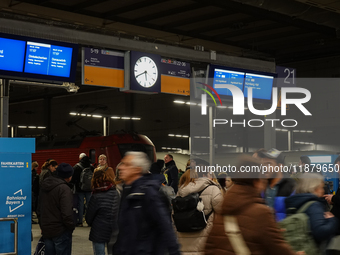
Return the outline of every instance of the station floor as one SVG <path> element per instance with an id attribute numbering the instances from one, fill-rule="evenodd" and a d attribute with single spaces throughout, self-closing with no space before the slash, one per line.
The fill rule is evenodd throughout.
<path id="1" fill-rule="evenodd" d="M 85 222 L 84 227 L 76 227 L 75 231 L 73 232 L 72 245 L 72 255 L 93 255 L 92 241 L 89 241 L 89 237 L 90 227 L 88 227 Z M 32 224 L 33 241 L 32 242 L 31 254 L 33 255 L 37 244 L 41 236 L 41 231 L 39 225 L 40 224 Z"/>

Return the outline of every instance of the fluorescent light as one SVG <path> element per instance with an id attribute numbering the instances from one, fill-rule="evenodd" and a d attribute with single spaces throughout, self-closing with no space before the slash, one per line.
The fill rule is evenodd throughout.
<path id="1" fill-rule="evenodd" d="M 293 132 L 299 132 L 299 130 L 293 130 Z"/>
<path id="2" fill-rule="evenodd" d="M 18 128 L 27 128 L 27 126 L 18 126 Z"/>
<path id="3" fill-rule="evenodd" d="M 168 147 L 166 149 L 170 150 L 172 148 Z"/>
<path id="4" fill-rule="evenodd" d="M 280 130 L 286 132 L 289 130 L 285 129 Z"/>
<path id="5" fill-rule="evenodd" d="M 307 130 L 307 133 L 313 133 L 313 131 L 309 130 Z"/>
<path id="6" fill-rule="evenodd" d="M 47 128 L 43 126 L 39 126 L 36 128 L 41 129 L 45 129 Z"/>
<path id="7" fill-rule="evenodd" d="M 176 100 L 172 102 L 180 104 L 185 104 L 185 102 L 184 101 Z"/>
<path id="8" fill-rule="evenodd" d="M 177 148 L 170 148 L 173 150 L 177 150 Z"/>
<path id="9" fill-rule="evenodd" d="M 81 114 L 81 116 L 86 116 L 86 114 Z"/>
<path id="10" fill-rule="evenodd" d="M 120 119 L 129 120 L 132 118 L 128 117 L 123 117 Z"/>
<path id="11" fill-rule="evenodd" d="M 112 116 L 111 119 L 120 119 L 120 117 L 116 116 Z"/>
<path id="12" fill-rule="evenodd" d="M 9 128 L 10 126 L 11 125 L 6 126 Z"/>
<path id="13" fill-rule="evenodd" d="M 194 138 L 202 138 L 199 136 L 194 136 Z"/>
<path id="14" fill-rule="evenodd" d="M 68 113 L 71 115 L 77 115 L 77 113 L 73 112 Z"/>
<path id="15" fill-rule="evenodd" d="M 174 137 L 176 135 L 172 134 L 168 134 L 168 136 Z"/>
<path id="16" fill-rule="evenodd" d="M 305 133 L 307 131 L 305 130 L 300 130 L 300 132 Z"/>
<path id="17" fill-rule="evenodd" d="M 35 126 L 28 126 L 28 128 L 33 129 L 38 128 Z"/>
<path id="18" fill-rule="evenodd" d="M 92 117 L 97 118 L 102 118 L 102 116 L 100 115 L 92 115 Z"/>
<path id="19" fill-rule="evenodd" d="M 88 117 L 92 117 L 92 115 L 90 114 L 85 115 Z"/>
<path id="20" fill-rule="evenodd" d="M 161 149 L 166 149 L 166 147 L 161 147 Z"/>
<path id="21" fill-rule="evenodd" d="M 177 137 L 182 137 L 182 135 L 174 135 Z"/>
<path id="22" fill-rule="evenodd" d="M 313 163 L 332 163 L 332 157 L 330 156 L 308 156 L 310 159 L 312 164 Z"/>
<path id="23" fill-rule="evenodd" d="M 132 117 L 134 118 L 130 118 L 133 120 L 140 120 L 142 118 Z"/>
<path id="24" fill-rule="evenodd" d="M 185 138 L 189 138 L 189 136 L 188 135 L 184 135 L 181 137 Z"/>

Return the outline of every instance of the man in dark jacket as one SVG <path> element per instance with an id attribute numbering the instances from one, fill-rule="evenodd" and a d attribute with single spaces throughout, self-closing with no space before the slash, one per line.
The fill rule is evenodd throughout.
<path id="1" fill-rule="evenodd" d="M 163 254 L 175 255 L 180 254 L 179 248 L 169 216 L 164 204 L 162 202 L 159 194 L 160 182 L 153 180 L 149 175 L 144 175 L 149 173 L 150 163 L 146 154 L 142 152 L 127 152 L 119 165 L 120 177 L 124 182 L 124 188 L 122 194 L 120 209 L 118 219 L 119 233 L 117 241 L 115 245 L 113 254 L 126 255 L 165 255 Z"/>
<path id="2" fill-rule="evenodd" d="M 39 207 L 40 221 L 40 225 L 45 243 L 46 251 L 46 255 L 54 254 L 59 255 L 67 255 L 71 254 L 72 246 L 72 233 L 74 229 L 73 212 L 72 207 L 73 201 L 71 188 L 70 188 L 68 183 L 71 181 L 73 173 L 73 168 L 68 164 L 62 163 L 56 168 L 57 176 L 51 176 L 47 178 L 42 182 Z"/>
<path id="3" fill-rule="evenodd" d="M 78 202 L 78 213 L 77 226 L 83 226 L 84 207 L 85 207 L 86 204 L 86 208 L 88 207 L 88 203 L 90 199 L 91 193 L 91 191 L 87 190 L 85 191 L 81 189 L 80 180 L 81 175 L 82 171 L 86 168 L 91 168 L 91 169 L 93 173 L 94 169 L 92 165 L 89 157 L 85 155 L 80 158 L 80 161 L 73 167 L 74 171 L 74 173 L 71 181 L 74 185 L 76 190 L 75 198 Z M 84 204 L 84 198 L 85 200 L 85 205 Z"/>
<path id="4" fill-rule="evenodd" d="M 167 153 L 164 157 L 164 161 L 165 165 L 164 169 L 162 171 L 167 181 L 167 185 L 172 187 L 177 195 L 178 187 L 178 169 L 176 165 L 172 155 L 168 154 Z"/>

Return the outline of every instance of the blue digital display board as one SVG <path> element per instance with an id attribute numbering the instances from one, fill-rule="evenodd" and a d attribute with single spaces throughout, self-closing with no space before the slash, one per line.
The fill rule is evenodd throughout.
<path id="1" fill-rule="evenodd" d="M 245 74 L 244 72 L 240 72 L 229 70 L 219 69 L 215 69 L 214 72 L 214 76 L 213 87 L 215 88 L 216 92 L 222 95 L 232 96 L 230 90 L 225 88 L 225 85 L 233 85 L 243 90 L 243 83 Z"/>
<path id="2" fill-rule="evenodd" d="M 25 49 L 25 41 L 9 39 L 4 38 L 0 38 L 0 70 L 22 72 L 23 68 Z"/>
<path id="3" fill-rule="evenodd" d="M 250 73 L 246 73 L 244 85 L 244 96 L 248 98 L 248 87 L 252 88 L 253 96 L 256 99 L 271 100 L 273 82 L 274 78 L 273 76 L 263 75 Z"/>
<path id="4" fill-rule="evenodd" d="M 243 93 L 245 98 L 249 97 L 248 96 L 248 88 L 251 87 L 253 94 L 253 99 L 258 100 L 270 101 L 272 97 L 272 90 L 274 83 L 274 74 L 270 73 L 257 72 L 248 70 L 233 68 L 226 67 L 220 66 L 210 65 L 209 72 L 209 78 L 213 78 L 212 84 L 211 84 L 218 94 L 223 96 L 227 96 L 227 98 L 231 98 L 232 94 L 230 90 L 225 85 L 232 85 L 238 87 Z"/>
<path id="5" fill-rule="evenodd" d="M 24 37 L 14 35 L 0 34 L 0 77 L 6 77 L 27 80 L 42 80 L 50 82 L 75 82 L 75 78 L 77 63 L 78 45 L 74 44 L 66 43 L 34 38 Z"/>
<path id="6" fill-rule="evenodd" d="M 72 56 L 72 48 L 58 46 L 47 44 L 32 42 L 27 42 L 27 47 L 25 63 L 25 68 L 24 72 L 30 73 L 34 73 L 44 75 L 51 75 L 55 76 L 68 77 L 70 73 L 71 64 Z"/>

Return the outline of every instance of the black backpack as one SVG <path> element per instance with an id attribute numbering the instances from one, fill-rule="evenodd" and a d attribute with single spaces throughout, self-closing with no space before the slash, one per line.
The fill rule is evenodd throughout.
<path id="1" fill-rule="evenodd" d="M 81 190 L 87 192 L 91 191 L 91 183 L 93 175 L 93 167 L 89 166 L 91 167 L 84 168 L 81 173 L 80 178 L 80 180 L 79 185 Z"/>
<path id="2" fill-rule="evenodd" d="M 177 196 L 176 198 L 172 200 L 173 210 L 174 210 L 173 219 L 178 232 L 191 232 L 203 230 L 206 227 L 208 218 L 212 214 L 213 210 L 207 215 L 204 214 L 204 209 L 198 211 L 197 206 L 202 200 L 200 197 L 203 191 L 211 185 L 209 185 L 199 192 L 190 194 L 184 197 Z"/>

